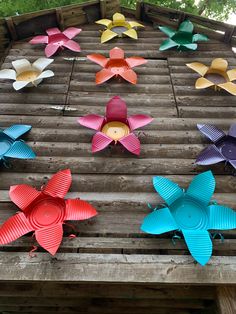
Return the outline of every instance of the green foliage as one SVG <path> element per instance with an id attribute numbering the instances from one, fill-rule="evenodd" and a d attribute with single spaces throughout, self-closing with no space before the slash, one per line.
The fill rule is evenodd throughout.
<path id="1" fill-rule="evenodd" d="M 195 0 L 147 0 L 148 2 L 162 6 L 184 11 L 192 13 L 197 15 L 201 15 L 215 19 L 223 21 L 227 20 L 230 14 L 235 10 L 236 0 L 200 0 L 197 5 Z M 0 16 L 4 17 L 13 15 L 18 14 L 56 7 L 75 3 L 88 2 L 85 0 L 20 0 L 0 0 Z M 135 8 L 136 0 L 121 0 L 121 4 L 131 8 Z"/>

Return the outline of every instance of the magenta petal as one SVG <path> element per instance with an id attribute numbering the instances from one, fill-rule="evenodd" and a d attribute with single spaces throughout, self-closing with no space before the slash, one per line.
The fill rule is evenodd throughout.
<path id="1" fill-rule="evenodd" d="M 113 140 L 109 137 L 104 134 L 105 133 L 99 132 L 93 136 L 92 143 L 92 151 L 93 153 L 99 151 L 100 151 L 107 147 Z"/>
<path id="2" fill-rule="evenodd" d="M 73 40 L 69 40 L 63 44 L 63 46 L 71 50 L 71 51 L 80 52 L 81 50 L 80 45 L 74 41 Z"/>
<path id="3" fill-rule="evenodd" d="M 33 38 L 28 42 L 31 44 L 47 44 L 48 42 L 48 36 L 37 36 Z"/>
<path id="4" fill-rule="evenodd" d="M 232 124 L 229 130 L 228 136 L 229 135 L 236 138 L 236 123 L 234 124 Z"/>
<path id="5" fill-rule="evenodd" d="M 45 54 L 47 57 L 51 57 L 52 55 L 56 53 L 56 52 L 60 47 L 60 46 L 52 44 L 48 44 L 45 49 Z"/>
<path id="6" fill-rule="evenodd" d="M 136 114 L 138 115 L 133 115 L 128 118 L 129 126 L 131 130 L 131 131 L 146 125 L 150 123 L 153 119 L 153 118 L 149 117 L 151 116 L 140 114 Z"/>
<path id="7" fill-rule="evenodd" d="M 106 117 L 107 121 L 120 121 L 125 122 L 127 119 L 127 107 L 125 102 L 118 96 L 114 96 L 114 97 L 110 99 L 111 100 L 107 103 L 106 110 Z"/>
<path id="8" fill-rule="evenodd" d="M 62 32 L 57 28 L 49 28 L 51 29 L 47 29 L 46 32 L 49 36 L 50 36 L 57 34 Z"/>
<path id="9" fill-rule="evenodd" d="M 82 30 L 78 28 L 72 27 L 67 28 L 64 32 L 63 30 L 63 33 L 64 35 L 70 39 L 71 39 L 78 35 Z"/>
<path id="10" fill-rule="evenodd" d="M 33 231 L 33 229 L 28 220 L 24 214 L 25 213 L 20 213 L 11 217 L 1 226 L 0 231 L 0 243 L 1 245 L 9 243 L 32 231 Z"/>
<path id="11" fill-rule="evenodd" d="M 225 160 L 225 159 L 222 155 L 218 149 L 215 145 L 210 145 L 204 149 L 199 155 L 196 160 L 196 164 L 202 165 L 206 165 L 215 164 Z"/>
<path id="12" fill-rule="evenodd" d="M 101 128 L 104 121 L 104 117 L 103 117 L 99 115 L 94 114 L 90 114 L 83 117 L 81 117 L 78 119 L 78 123 L 86 127 L 99 131 Z"/>
<path id="13" fill-rule="evenodd" d="M 119 141 L 127 150 L 136 155 L 139 155 L 140 153 L 140 142 L 138 138 L 132 133 L 129 134 L 129 135 L 119 140 Z"/>

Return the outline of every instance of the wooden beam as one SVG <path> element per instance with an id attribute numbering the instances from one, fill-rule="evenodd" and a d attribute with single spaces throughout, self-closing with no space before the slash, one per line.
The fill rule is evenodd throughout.
<path id="1" fill-rule="evenodd" d="M 236 287 L 228 286 L 221 286 L 217 288 L 217 299 L 218 313 L 221 314 L 235 314 L 236 312 Z"/>
<path id="2" fill-rule="evenodd" d="M 141 15 L 142 17 L 142 12 L 143 0 L 137 0 L 136 4 L 136 8 L 135 15 L 136 19 L 141 20 L 142 20 Z"/>

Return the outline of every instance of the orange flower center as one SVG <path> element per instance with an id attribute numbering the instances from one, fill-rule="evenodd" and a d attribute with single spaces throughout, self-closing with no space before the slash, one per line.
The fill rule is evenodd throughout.
<path id="1" fill-rule="evenodd" d="M 113 121 L 105 124 L 102 129 L 102 132 L 112 139 L 116 142 L 120 139 L 126 136 L 130 133 L 130 131 L 129 127 L 125 124 L 121 122 L 117 121 Z"/>
<path id="2" fill-rule="evenodd" d="M 21 73 L 17 76 L 16 81 L 26 81 L 31 82 L 33 81 L 39 76 L 40 72 L 38 71 L 25 71 Z"/>

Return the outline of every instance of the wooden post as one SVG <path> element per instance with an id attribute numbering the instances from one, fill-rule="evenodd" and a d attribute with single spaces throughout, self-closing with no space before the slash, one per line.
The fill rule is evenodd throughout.
<path id="1" fill-rule="evenodd" d="M 10 34 L 12 39 L 13 40 L 17 40 L 18 38 L 16 30 L 14 24 L 13 19 L 10 17 L 6 17 L 8 18 L 5 18 L 6 23 Z"/>
<path id="2" fill-rule="evenodd" d="M 233 35 L 235 31 L 236 27 L 233 26 L 229 26 L 225 31 L 224 37 L 223 41 L 228 44 L 229 44 Z"/>
<path id="3" fill-rule="evenodd" d="M 235 314 L 236 312 L 236 287 L 228 286 L 219 286 L 217 289 L 217 299 L 218 313 L 221 314 Z"/>
<path id="4" fill-rule="evenodd" d="M 142 6 L 143 0 L 137 0 L 136 5 L 136 9 L 135 16 L 137 20 L 142 20 Z"/>
<path id="5" fill-rule="evenodd" d="M 106 16 L 106 0 L 100 0 L 100 8 L 101 18 L 105 18 Z"/>
<path id="6" fill-rule="evenodd" d="M 62 10 L 61 8 L 56 8 L 56 12 L 57 22 L 61 30 L 64 30 L 64 19 L 63 15 Z"/>

